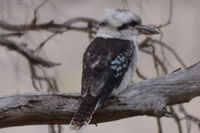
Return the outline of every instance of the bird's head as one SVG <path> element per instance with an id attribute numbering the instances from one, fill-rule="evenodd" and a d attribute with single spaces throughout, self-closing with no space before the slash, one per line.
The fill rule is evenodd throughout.
<path id="1" fill-rule="evenodd" d="M 137 36 L 141 34 L 148 35 L 159 34 L 159 31 L 155 29 L 148 26 L 143 25 L 139 16 L 129 11 L 120 9 L 106 9 L 104 13 L 103 19 L 101 23 L 100 24 L 99 33 L 97 33 L 97 37 L 98 35 L 100 36 L 122 38 L 129 38 Z"/>

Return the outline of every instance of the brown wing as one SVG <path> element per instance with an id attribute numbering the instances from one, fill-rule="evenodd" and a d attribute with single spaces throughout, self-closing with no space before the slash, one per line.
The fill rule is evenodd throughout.
<path id="1" fill-rule="evenodd" d="M 108 39 L 98 37 L 89 45 L 84 54 L 83 59 L 83 63 L 82 84 L 82 88 L 81 92 L 84 97 L 88 92 L 93 96 L 97 96 L 101 93 L 105 91 L 107 92 L 109 90 L 104 90 L 104 88 L 107 89 L 111 89 L 118 87 L 131 61 L 131 57 L 133 53 L 133 47 L 132 42 L 127 40 L 116 39 L 106 38 Z M 111 90 L 108 92 L 110 93 L 112 91 Z"/>

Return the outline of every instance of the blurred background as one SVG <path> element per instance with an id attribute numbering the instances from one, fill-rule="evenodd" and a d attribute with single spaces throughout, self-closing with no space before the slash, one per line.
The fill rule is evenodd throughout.
<path id="1" fill-rule="evenodd" d="M 105 8 L 125 8 L 137 14 L 141 17 L 144 24 L 151 25 L 160 25 L 165 23 L 168 21 L 170 13 L 170 0 L 164 0 L 98 0 L 49 0 L 38 10 L 37 17 L 37 23 L 41 23 L 48 22 L 52 20 L 58 24 L 75 17 L 86 17 L 93 18 L 97 20 L 101 19 L 103 12 Z M 59 34 L 47 42 L 40 54 L 43 58 L 53 61 L 61 63 L 62 65 L 46 70 L 49 77 L 55 77 L 60 91 L 65 93 L 72 92 L 80 92 L 82 64 L 82 54 L 89 43 L 88 34 L 75 31 L 71 31 Z M 163 33 L 162 41 L 175 50 L 185 63 L 187 67 L 199 61 L 200 61 L 200 36 L 200 0 L 173 0 L 173 7 L 171 24 L 161 29 Z M 32 83 L 30 77 L 29 66 L 25 58 L 14 52 L 9 51 L 3 47 L 0 47 L 0 96 L 15 94 L 20 94 L 37 91 L 32 87 Z M 97 126 L 92 125 L 87 128 L 85 132 L 90 133 L 111 132 L 120 133 L 124 132 L 129 133 L 154 133 L 158 132 L 157 122 L 154 117 L 140 116 L 136 117 L 99 124 Z M 34 11 L 44 0 L 0 0 L 0 20 L 13 24 L 30 24 L 30 23 L 34 17 Z M 49 36 L 49 33 L 45 31 L 28 31 L 25 35 L 16 40 L 20 43 L 23 42 L 27 43 L 29 48 L 34 48 Z M 152 57 L 140 52 L 139 64 L 138 67 L 143 74 L 149 78 L 156 76 Z M 32 133 L 39 132 L 48 133 L 48 127 L 44 125 L 40 126 L 28 126 L 0 129 L 0 133 L 25 133 L 27 132 Z M 199 118 L 200 118 L 200 108 L 199 106 L 200 98 L 195 98 L 189 103 L 185 104 L 186 110 L 191 114 Z M 161 120 L 164 132 L 169 132 L 178 133 L 177 125 L 173 119 L 163 118 Z M 166 52 L 166 56 L 170 65 L 168 65 L 168 72 L 171 72 L 181 66 L 171 53 Z M 191 129 L 191 133 L 199 133 L 198 125 L 192 124 Z M 186 133 L 186 122 L 182 122 L 184 133 Z M 63 126 L 64 132 L 71 132 L 67 126 Z M 134 76 L 134 81 L 137 82 L 142 80 Z M 160 34 L 152 38 L 160 39 Z M 0 33 L 2 34 L 6 31 L 0 30 Z M 143 37 L 138 41 L 142 41 Z"/>

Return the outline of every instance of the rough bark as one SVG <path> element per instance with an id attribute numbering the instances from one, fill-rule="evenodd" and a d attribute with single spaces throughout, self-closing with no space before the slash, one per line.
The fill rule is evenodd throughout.
<path id="1" fill-rule="evenodd" d="M 158 116 L 167 116 L 166 105 L 173 105 L 188 102 L 195 97 L 200 96 L 200 62 L 188 68 L 183 70 L 178 70 L 172 73 L 158 77 L 159 78 L 153 78 L 137 83 L 130 85 L 120 96 L 115 98 L 111 98 L 102 108 L 98 109 L 93 118 L 92 123 L 99 123 L 103 122 L 112 121 L 124 118 L 141 115 Z M 0 128 L 10 127 L 15 126 L 30 125 L 47 124 L 69 124 L 70 121 L 73 114 L 79 106 L 81 96 L 77 92 L 77 94 L 46 93 L 38 92 L 36 93 L 27 94 L 8 96 L 0 97 Z"/>

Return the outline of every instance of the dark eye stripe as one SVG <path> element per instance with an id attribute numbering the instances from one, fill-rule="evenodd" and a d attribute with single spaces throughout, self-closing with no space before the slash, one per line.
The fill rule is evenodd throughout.
<path id="1" fill-rule="evenodd" d="M 98 25 L 102 26 L 106 26 L 107 24 L 107 22 L 102 22 Z"/>
<path id="2" fill-rule="evenodd" d="M 124 24 L 119 27 L 118 26 L 118 31 L 124 30 L 128 28 L 128 26 L 132 26 L 133 27 L 139 24 L 139 23 L 135 21 L 130 21 L 132 22 L 126 23 Z"/>
<path id="3" fill-rule="evenodd" d="M 134 26 L 138 25 L 138 22 L 134 21 L 132 21 L 127 25 Z"/>
<path id="4" fill-rule="evenodd" d="M 128 28 L 128 24 L 124 24 L 122 25 L 116 29 L 119 31 L 123 30 Z"/>

